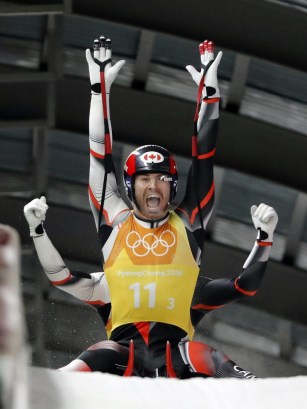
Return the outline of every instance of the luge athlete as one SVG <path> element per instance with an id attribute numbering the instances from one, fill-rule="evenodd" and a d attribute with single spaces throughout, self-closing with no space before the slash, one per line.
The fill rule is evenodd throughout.
<path id="1" fill-rule="evenodd" d="M 92 96 L 90 116 L 90 147 L 91 155 L 89 193 L 91 205 L 100 239 L 104 261 L 104 273 L 86 278 L 70 273 L 61 260 L 57 269 L 46 268 L 44 247 L 49 240 L 41 225 L 47 207 L 43 200 L 36 199 L 25 207 L 25 212 L 40 259 L 49 278 L 54 284 L 88 302 L 108 306 L 112 300 L 112 311 L 108 321 L 110 338 L 91 347 L 65 368 L 69 370 L 95 370 L 127 375 L 152 376 L 166 376 L 184 378 L 195 376 L 226 376 L 245 377 L 245 373 L 223 354 L 201 343 L 191 341 L 195 326 L 202 316 L 208 312 L 238 298 L 255 294 L 262 278 L 268 258 L 277 219 L 275 210 L 264 204 L 252 207 L 252 218 L 259 233 L 256 243 L 239 276 L 231 280 L 224 279 L 212 280 L 198 276 L 204 239 L 204 231 L 213 207 L 214 190 L 213 177 L 213 160 L 217 130 L 219 95 L 216 71 L 221 57 L 221 53 L 214 59 L 212 45 L 206 42 L 200 46 L 202 67 L 200 74 L 192 67 L 187 68 L 199 87 L 198 105 L 195 116 L 195 130 L 192 140 L 192 166 L 188 177 L 187 190 L 184 200 L 174 211 L 170 211 L 170 204 L 176 194 L 177 182 L 177 171 L 174 159 L 166 149 L 156 145 L 146 145 L 135 150 L 127 159 L 124 172 L 125 187 L 133 208 L 132 212 L 119 195 L 112 160 L 112 140 L 108 97 L 111 85 L 123 63 L 111 67 L 111 53 L 110 42 L 95 43 L 94 58 L 87 52 L 92 88 Z M 83 286 L 92 290 L 81 295 Z"/>

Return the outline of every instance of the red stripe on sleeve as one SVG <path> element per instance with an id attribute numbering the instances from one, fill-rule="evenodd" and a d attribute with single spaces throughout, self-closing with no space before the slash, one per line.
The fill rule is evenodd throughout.
<path id="1" fill-rule="evenodd" d="M 209 104 L 219 102 L 220 98 L 218 97 L 214 98 L 208 99 L 203 99 L 203 103 L 204 102 Z"/>
<path id="2" fill-rule="evenodd" d="M 273 244 L 274 243 L 270 242 L 257 241 L 257 244 L 260 246 L 272 246 Z"/>
<path id="3" fill-rule="evenodd" d="M 206 159 L 211 157 L 215 155 L 216 151 L 216 148 L 215 148 L 209 152 L 205 154 L 198 155 L 197 158 L 200 159 Z"/>
<path id="4" fill-rule="evenodd" d="M 95 157 L 98 158 L 102 158 L 102 159 L 106 156 L 101 154 L 100 154 L 91 149 L 90 150 L 90 154 Z"/>
<path id="5" fill-rule="evenodd" d="M 68 282 L 69 280 L 70 282 L 71 277 L 72 277 L 70 273 L 69 276 L 66 278 L 62 280 L 56 281 L 52 281 L 52 284 L 58 286 L 58 285 L 62 285 Z"/>
<path id="6" fill-rule="evenodd" d="M 112 153 L 112 149 L 111 142 L 110 134 L 107 133 L 105 136 L 105 152 L 106 154 L 110 154 Z"/>
<path id="7" fill-rule="evenodd" d="M 234 283 L 234 285 L 237 291 L 238 291 L 243 294 L 247 296 L 254 296 L 257 292 L 257 290 L 252 291 L 248 291 L 243 289 L 238 286 L 237 282 L 239 278 L 237 278 Z"/>
<path id="8" fill-rule="evenodd" d="M 224 306 L 223 304 L 221 305 L 216 306 L 212 306 L 204 304 L 197 304 L 191 307 L 194 310 L 202 309 L 207 310 L 212 310 L 220 308 Z"/>
<path id="9" fill-rule="evenodd" d="M 103 113 L 104 119 L 106 119 L 108 118 L 107 105 L 106 94 L 105 81 L 105 77 L 103 72 L 100 72 L 101 90 L 102 103 L 103 109 Z"/>
<path id="10" fill-rule="evenodd" d="M 200 207 L 201 209 L 209 202 L 213 195 L 214 191 L 214 181 L 211 186 L 209 191 L 202 201 L 201 200 Z M 198 212 L 198 207 L 195 207 L 192 212 L 191 215 L 190 223 L 193 224 L 194 221 Z"/>
<path id="11" fill-rule="evenodd" d="M 86 304 L 93 305 L 98 305 L 102 306 L 106 304 L 100 300 L 95 300 L 97 301 L 85 301 Z"/>

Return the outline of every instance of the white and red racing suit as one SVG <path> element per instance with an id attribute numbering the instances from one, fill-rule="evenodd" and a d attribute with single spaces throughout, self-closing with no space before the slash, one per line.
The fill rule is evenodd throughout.
<path id="1" fill-rule="evenodd" d="M 219 99 L 212 90 L 202 99 L 197 120 L 197 131 L 192 138 L 192 163 L 188 178 L 186 194 L 178 207 L 167 214 L 163 219 L 151 221 L 142 219 L 134 213 L 120 196 L 112 159 L 112 136 L 110 118 L 102 109 L 101 97 L 106 98 L 105 110 L 109 107 L 108 95 L 101 95 L 96 87 L 91 98 L 89 137 L 90 154 L 89 198 L 101 245 L 103 260 L 103 272 L 90 274 L 69 271 L 45 232 L 34 240 L 40 260 L 49 279 L 57 287 L 96 307 L 103 319 L 109 334 L 109 339 L 92 346 L 69 365 L 68 369 L 95 371 L 144 376 L 171 376 L 183 378 L 194 376 L 209 376 L 222 377 L 226 376 L 254 378 L 252 374 L 239 368 L 224 354 L 204 344 L 192 341 L 195 328 L 205 314 L 230 302 L 246 296 L 252 296 L 256 293 L 262 279 L 269 256 L 270 246 L 260 240 L 256 241 L 253 250 L 244 264 L 242 272 L 234 278 L 213 280 L 199 274 L 206 227 L 212 211 L 214 202 L 214 189 L 213 166 L 218 128 L 219 108 Z M 133 343 L 133 359 L 131 364 L 131 339 Z"/>

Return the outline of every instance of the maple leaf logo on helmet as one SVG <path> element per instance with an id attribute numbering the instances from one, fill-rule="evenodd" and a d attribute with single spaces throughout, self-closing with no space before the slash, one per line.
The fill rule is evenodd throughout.
<path id="1" fill-rule="evenodd" d="M 160 153 L 153 151 L 143 153 L 140 157 L 140 161 L 141 159 L 145 165 L 149 164 L 150 163 L 160 163 L 164 161 L 164 156 Z"/>

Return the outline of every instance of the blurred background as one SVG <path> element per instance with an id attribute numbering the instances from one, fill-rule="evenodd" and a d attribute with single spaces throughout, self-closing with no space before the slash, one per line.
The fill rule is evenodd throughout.
<path id="1" fill-rule="evenodd" d="M 266 275 L 256 297 L 213 312 L 198 327 L 196 338 L 223 350 L 241 366 L 261 377 L 307 374 L 307 129 L 307 59 L 304 41 L 307 37 L 307 0 L 179 0 L 175 2 L 131 0 L 111 2 L 96 0 L 26 0 L 22 1 L 0 1 L 0 221 L 16 228 L 21 235 L 23 293 L 33 365 L 57 368 L 66 364 L 90 345 L 104 338 L 105 334 L 102 322 L 94 310 L 51 287 L 38 262 L 23 214 L 23 206 L 33 198 L 45 194 L 50 207 L 45 229 L 69 267 L 89 272 L 101 271 L 100 251 L 87 197 L 88 167 L 88 122 L 90 89 L 84 52 L 100 34 L 113 40 L 113 61 L 125 59 L 126 63 L 112 89 L 111 112 L 114 139 L 114 158 L 120 181 L 124 160 L 134 146 L 149 143 L 162 144 L 176 154 L 180 176 L 178 202 L 183 195 L 188 168 L 197 89 L 184 67 L 189 64 L 199 67 L 198 43 L 207 38 L 216 42 L 216 51 L 224 51 L 219 73 L 221 97 L 221 116 L 215 172 L 216 188 L 216 209 L 209 225 L 202 272 L 212 278 L 238 275 L 255 239 L 255 233 L 250 216 L 250 206 L 264 202 L 277 209 L 279 222 Z"/>

